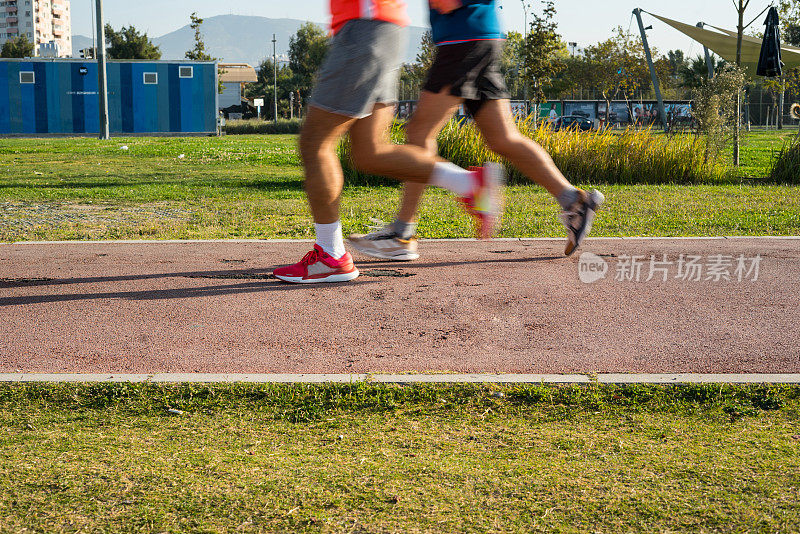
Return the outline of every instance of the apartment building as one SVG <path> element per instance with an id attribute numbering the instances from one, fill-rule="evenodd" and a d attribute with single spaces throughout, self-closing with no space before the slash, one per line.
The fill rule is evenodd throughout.
<path id="1" fill-rule="evenodd" d="M 38 56 L 41 44 L 54 43 L 58 48 L 58 56 L 67 57 L 72 55 L 70 0 L 0 0 L 0 46 L 10 39 L 14 39 L 21 35 L 25 35 L 35 46 L 35 52 Z"/>

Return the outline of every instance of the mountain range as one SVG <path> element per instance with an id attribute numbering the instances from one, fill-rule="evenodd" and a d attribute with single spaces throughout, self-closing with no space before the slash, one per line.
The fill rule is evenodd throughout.
<path id="1" fill-rule="evenodd" d="M 277 41 L 275 50 L 279 56 L 287 54 L 290 39 L 306 21 L 294 19 L 274 19 L 256 16 L 220 15 L 205 19 L 202 28 L 203 39 L 210 54 L 224 62 L 235 63 L 247 63 L 257 67 L 263 59 L 273 54 L 272 38 L 274 33 Z M 150 37 L 152 42 L 160 48 L 163 60 L 179 60 L 184 58 L 185 52 L 194 46 L 194 32 L 188 24 L 182 28 L 159 37 Z M 414 62 L 425 28 L 411 27 L 409 31 L 409 41 L 404 58 L 406 62 Z M 79 57 L 79 50 L 92 47 L 92 38 L 80 35 L 73 35 L 73 56 Z"/>

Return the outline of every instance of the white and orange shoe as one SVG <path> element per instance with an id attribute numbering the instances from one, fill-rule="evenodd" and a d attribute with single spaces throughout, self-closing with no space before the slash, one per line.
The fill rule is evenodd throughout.
<path id="1" fill-rule="evenodd" d="M 504 182 L 504 174 L 503 167 L 496 163 L 488 162 L 481 168 L 469 168 L 475 177 L 475 188 L 470 196 L 459 199 L 464 206 L 466 211 L 476 219 L 476 236 L 481 239 L 488 239 L 492 237 L 500 221 L 500 215 L 502 208 L 502 197 L 501 188 Z"/>
<path id="2" fill-rule="evenodd" d="M 375 231 L 365 234 L 351 234 L 347 240 L 349 246 L 368 256 L 391 261 L 412 261 L 419 258 L 417 238 L 412 236 L 408 239 L 404 239 L 393 230 L 392 226 L 376 219 L 371 220 L 377 224 L 369 227 Z"/>
<path id="3" fill-rule="evenodd" d="M 360 273 L 355 266 L 351 255 L 347 253 L 341 258 L 337 260 L 325 252 L 322 248 L 315 244 L 313 250 L 306 254 L 301 261 L 296 264 L 276 269 L 272 274 L 277 278 L 286 282 L 302 284 L 344 282 L 350 281 L 358 277 Z"/>

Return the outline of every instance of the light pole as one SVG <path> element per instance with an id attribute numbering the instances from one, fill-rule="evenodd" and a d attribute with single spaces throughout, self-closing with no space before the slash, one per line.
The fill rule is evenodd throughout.
<path id="1" fill-rule="evenodd" d="M 277 124 L 278 120 L 277 92 L 277 67 L 276 44 L 276 36 L 274 33 L 272 42 L 273 44 L 273 52 L 274 74 L 274 123 Z"/>
<path id="2" fill-rule="evenodd" d="M 99 120 L 99 138 L 105 140 L 110 139 L 110 133 L 108 113 L 107 91 L 106 68 L 106 53 L 103 8 L 103 0 L 96 0 L 97 45 L 96 52 L 98 68 Z"/>
<path id="3" fill-rule="evenodd" d="M 526 0 L 521 0 L 522 5 L 524 14 L 524 39 L 523 43 L 527 43 L 527 38 L 529 29 L 528 26 L 528 11 L 530 8 L 530 3 L 526 4 Z M 530 114 L 528 98 L 528 89 L 527 82 L 526 83 L 523 78 L 523 94 L 525 102 L 525 107 L 526 117 Z M 523 72 L 527 75 L 527 65 L 523 65 Z M 523 45 L 523 50 L 525 49 Z"/>

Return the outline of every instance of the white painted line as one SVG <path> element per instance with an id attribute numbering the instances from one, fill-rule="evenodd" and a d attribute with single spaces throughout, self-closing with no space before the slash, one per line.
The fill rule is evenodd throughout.
<path id="1" fill-rule="evenodd" d="M 597 382 L 603 384 L 677 384 L 681 383 L 704 384 L 722 383 L 735 384 L 800 384 L 800 374 L 602 374 L 597 376 Z"/>
<path id="2" fill-rule="evenodd" d="M 590 383 L 591 379 L 587 375 L 573 374 L 566 375 L 552 374 L 443 374 L 435 375 L 411 374 L 379 374 L 370 376 L 370 382 L 391 384 L 396 383 L 423 383 L 427 384 L 436 383 L 452 384 L 463 383 L 519 383 L 536 384 L 543 383 L 552 384 L 567 383 L 571 384 L 580 383 Z"/>
<path id="3" fill-rule="evenodd" d="M 22 241 L 7 243 L 1 243 L 7 245 L 20 245 L 24 246 L 31 245 L 110 245 L 131 244 L 136 245 L 159 244 L 244 244 L 285 243 L 313 243 L 314 239 L 224 239 L 217 240 L 96 240 L 92 241 L 88 240 L 42 241 Z"/>
<path id="4" fill-rule="evenodd" d="M 0 246 L 7 245 L 19 245 L 23 246 L 40 245 L 104 245 L 127 244 L 141 245 L 150 244 L 212 244 L 216 243 L 227 244 L 288 244 L 313 243 L 314 239 L 221 239 L 217 240 L 131 240 L 59 241 L 24 241 L 0 243 Z M 589 237 L 586 241 L 658 241 L 662 240 L 675 241 L 718 241 L 731 239 L 740 240 L 800 240 L 800 236 L 712 236 L 708 237 L 698 236 L 629 236 L 610 236 L 608 237 Z M 555 238 L 547 237 L 535 238 L 524 237 L 520 238 L 494 238 L 488 242 L 553 242 L 562 243 L 565 238 Z M 478 241 L 474 238 L 457 238 L 455 239 L 422 239 L 421 241 L 433 243 L 441 242 L 446 243 L 473 242 Z"/>
<path id="5" fill-rule="evenodd" d="M 8 374 L 0 374 L 0 383 L 32 382 L 65 383 L 95 383 L 99 382 L 114 383 L 137 383 L 149 381 L 151 375 L 147 374 L 123 374 L 125 373 L 91 374 L 72 373 L 58 374 L 20 373 L 10 373 Z"/>
<path id="6" fill-rule="evenodd" d="M 143 382 L 162 383 L 262 383 L 291 384 L 352 383 L 361 382 L 387 384 L 482 384 L 486 383 L 505 384 L 587 384 L 596 382 L 602 384 L 800 384 L 800 374 L 696 374 L 688 373 L 668 374 L 599 374 L 595 375 L 573 374 L 279 374 L 254 374 L 168 373 L 140 374 L 108 373 L 81 374 L 77 373 L 54 374 L 20 373 L 0 374 L 0 383 L 77 383 L 120 382 L 139 383 Z"/>
<path id="7" fill-rule="evenodd" d="M 214 374 L 192 373 L 156 373 L 151 376 L 150 381 L 156 383 L 279 383 L 302 383 L 306 384 L 366 382 L 369 375 L 361 374 Z"/>

